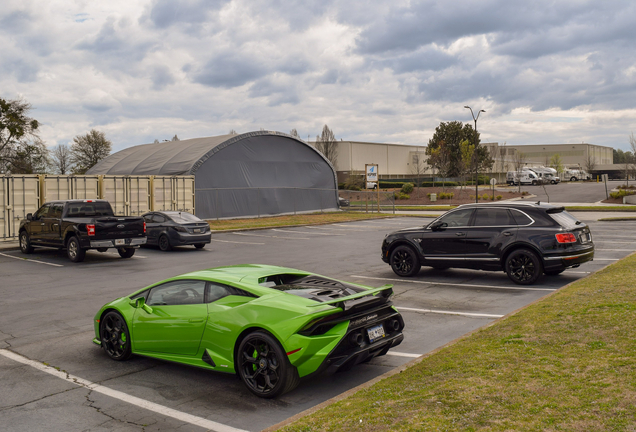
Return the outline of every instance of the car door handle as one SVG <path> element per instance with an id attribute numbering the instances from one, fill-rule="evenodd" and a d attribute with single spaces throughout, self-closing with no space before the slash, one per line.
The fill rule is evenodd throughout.
<path id="1" fill-rule="evenodd" d="M 188 322 L 193 323 L 199 323 L 204 321 L 204 318 L 193 318 L 188 320 L 190 321 Z"/>
<path id="2" fill-rule="evenodd" d="M 42 221 L 41 226 L 45 226 L 45 223 L 43 222 Z"/>
<path id="3" fill-rule="evenodd" d="M 503 232 L 504 237 L 505 236 L 510 236 L 514 234 L 511 232 Z"/>
<path id="4" fill-rule="evenodd" d="M 462 232 L 456 232 L 455 235 L 458 236 L 462 237 L 466 235 L 466 233 Z"/>

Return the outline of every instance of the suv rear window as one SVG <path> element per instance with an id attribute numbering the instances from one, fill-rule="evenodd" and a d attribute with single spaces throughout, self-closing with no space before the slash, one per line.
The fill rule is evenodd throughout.
<path id="1" fill-rule="evenodd" d="M 548 213 L 550 217 L 554 220 L 565 229 L 573 229 L 577 227 L 581 222 L 575 217 L 566 211 L 562 211 L 555 213 Z"/>

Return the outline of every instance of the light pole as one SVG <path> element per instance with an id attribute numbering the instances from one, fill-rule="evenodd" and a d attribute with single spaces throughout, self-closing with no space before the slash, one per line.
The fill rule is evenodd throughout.
<path id="1" fill-rule="evenodd" d="M 475 196 L 476 204 L 478 201 L 478 169 L 477 148 L 478 145 L 477 140 L 477 121 L 479 117 L 481 112 L 485 112 L 485 110 L 478 111 L 477 116 L 474 115 L 472 108 L 468 106 L 463 107 L 470 110 L 473 119 L 475 124 L 474 137 L 474 148 L 473 157 L 475 165 L 475 182 L 476 192 Z"/>

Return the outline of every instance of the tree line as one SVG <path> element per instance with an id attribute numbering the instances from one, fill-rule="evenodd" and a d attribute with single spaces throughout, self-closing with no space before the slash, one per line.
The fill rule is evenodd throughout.
<path id="1" fill-rule="evenodd" d="M 85 174 L 90 168 L 109 155 L 112 150 L 112 143 L 106 138 L 104 133 L 94 129 L 90 130 L 87 134 L 74 137 L 70 146 L 60 144 L 49 150 L 39 135 L 41 123 L 30 116 L 32 105 L 21 99 L 12 100 L 0 98 L 0 174 L 35 174 L 51 172 L 62 174 Z"/>

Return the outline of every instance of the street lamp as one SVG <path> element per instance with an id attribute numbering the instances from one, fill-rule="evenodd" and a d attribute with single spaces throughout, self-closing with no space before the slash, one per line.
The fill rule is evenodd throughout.
<path id="1" fill-rule="evenodd" d="M 477 140 L 477 121 L 481 113 L 486 111 L 484 110 L 478 111 L 477 116 L 474 115 L 472 108 L 468 106 L 463 107 L 470 110 L 473 119 L 475 124 L 474 137 L 474 151 L 473 155 L 475 166 L 475 182 L 476 192 L 475 196 L 476 204 L 478 201 L 478 169 L 477 148 L 478 145 Z"/>

